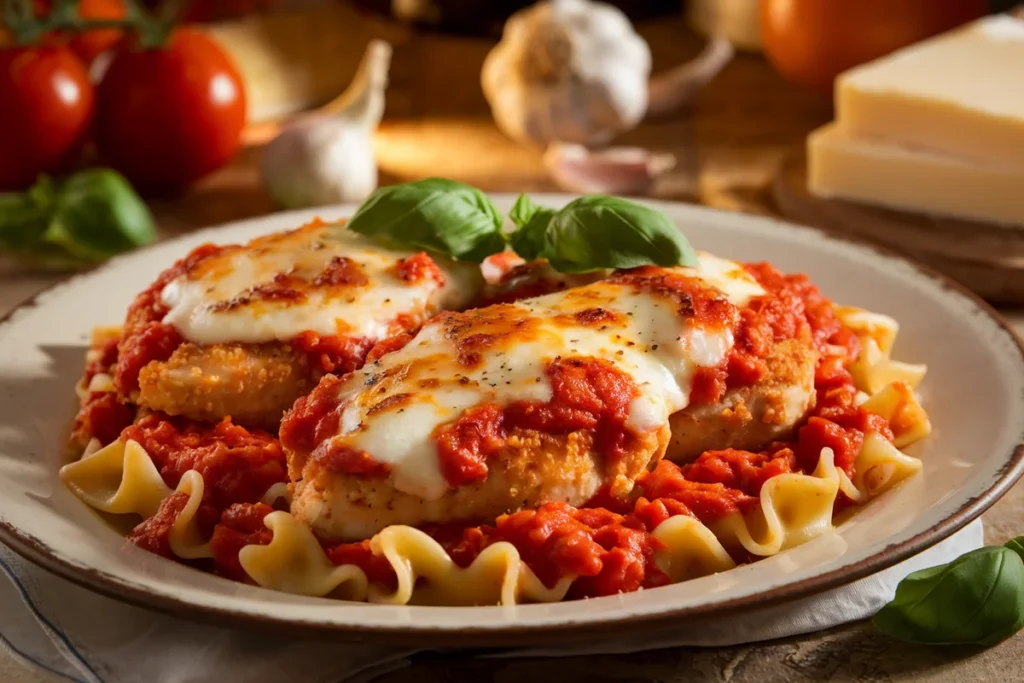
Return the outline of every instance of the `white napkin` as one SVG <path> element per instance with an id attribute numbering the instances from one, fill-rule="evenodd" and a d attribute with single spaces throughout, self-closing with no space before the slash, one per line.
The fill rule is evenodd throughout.
<path id="1" fill-rule="evenodd" d="M 186 621 L 127 605 L 81 588 L 32 565 L 0 544 L 0 572 L 10 580 L 0 579 L 0 644 L 25 663 L 80 683 L 193 683 L 216 680 L 232 683 L 279 683 L 300 670 L 308 683 L 332 683 L 365 681 L 406 664 L 416 650 L 332 641 L 265 637 Z M 922 568 L 945 563 L 984 544 L 980 519 L 946 540 L 900 564 L 849 585 L 781 605 L 743 612 L 741 619 L 728 616 L 701 619 L 689 624 L 684 621 L 664 633 L 553 647 L 516 649 L 488 653 L 487 657 L 552 656 L 625 653 L 679 646 L 720 646 L 759 641 L 812 632 L 870 616 L 892 598 L 897 583 L 908 574 Z"/>

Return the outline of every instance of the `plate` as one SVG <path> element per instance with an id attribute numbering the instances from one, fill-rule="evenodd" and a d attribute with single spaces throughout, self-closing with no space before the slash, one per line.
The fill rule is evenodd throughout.
<path id="1" fill-rule="evenodd" d="M 298 225 L 317 215 L 328 220 L 350 215 L 352 206 L 286 213 L 210 229 L 134 252 L 58 285 L 19 307 L 0 326 L 0 540 L 31 560 L 75 582 L 125 601 L 193 618 L 297 634 L 330 632 L 344 638 L 439 645 L 524 645 L 586 637 L 598 632 L 662 628 L 670 622 L 795 598 L 852 581 L 885 568 L 940 541 L 983 512 L 1023 474 L 1024 461 L 1024 350 L 1006 323 L 982 301 L 949 279 L 877 249 L 777 221 L 677 204 L 651 202 L 680 225 L 696 247 L 738 260 L 769 260 L 783 270 L 805 272 L 834 300 L 891 315 L 903 325 L 893 357 L 930 366 L 921 394 L 934 426 L 933 434 L 910 451 L 924 460 L 923 472 L 869 504 L 833 532 L 759 562 L 708 577 L 646 591 L 574 602 L 500 607 L 398 607 L 299 597 L 236 583 L 181 566 L 126 544 L 122 536 L 60 485 L 56 471 L 68 458 L 65 440 L 75 410 L 74 385 L 81 372 L 85 345 L 93 325 L 119 323 L 132 296 L 151 282 L 160 270 L 203 241 L 235 242 Z M 540 203 L 560 205 L 572 197 L 537 196 Z M 514 197 L 497 195 L 494 201 L 507 212 Z"/>

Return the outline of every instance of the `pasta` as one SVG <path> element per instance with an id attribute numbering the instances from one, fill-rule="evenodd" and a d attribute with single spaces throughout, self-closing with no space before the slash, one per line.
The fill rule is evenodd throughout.
<path id="1" fill-rule="evenodd" d="M 124 442 L 119 440 L 86 456 L 74 463 L 64 466 L 60 472 L 60 478 L 73 492 L 94 509 L 113 514 L 134 514 L 147 518 L 155 514 L 161 503 L 173 491 L 165 483 L 145 450 L 135 441 Z"/>
<path id="2" fill-rule="evenodd" d="M 83 456 L 60 469 L 60 480 L 96 511 L 139 521 L 128 541 L 159 554 L 225 577 L 288 593 L 385 604 L 506 605 L 600 596 L 694 579 L 778 554 L 832 531 L 838 510 L 867 503 L 919 472 L 923 463 L 903 450 L 931 434 L 931 423 L 917 393 L 927 368 L 891 358 L 899 327 L 893 318 L 853 307 L 835 306 L 800 276 L 784 276 L 765 264 L 743 266 L 704 254 L 698 270 L 644 269 L 586 277 L 546 296 L 436 316 L 418 332 L 358 350 L 369 365 L 342 377 L 328 376 L 297 401 L 276 431 L 234 424 L 230 414 L 199 420 L 190 411 L 169 415 L 122 387 L 123 353 L 132 351 L 143 333 L 97 328 L 77 392 L 83 404 L 72 435 Z M 549 352 L 559 354 L 539 370 L 534 359 Z"/>
<path id="3" fill-rule="evenodd" d="M 437 541 L 420 530 L 406 526 L 389 526 L 369 540 L 373 551 L 387 559 L 398 580 L 392 592 L 370 583 L 365 572 L 357 565 L 333 565 L 309 528 L 284 511 L 271 511 L 262 521 L 273 534 L 270 544 L 245 546 L 238 555 L 242 566 L 255 583 L 269 589 L 315 597 L 327 596 L 389 604 L 439 604 L 444 605 L 515 604 L 523 602 L 555 602 L 564 598 L 575 577 L 563 577 L 552 587 L 546 587 L 522 560 L 515 546 L 504 541 L 489 546 L 466 568 L 459 567 Z M 816 538 L 832 528 L 832 509 L 839 490 L 858 503 L 877 496 L 920 469 L 920 460 L 904 455 L 877 434 L 870 434 L 858 456 L 857 477 L 854 483 L 835 467 L 831 449 L 824 449 L 813 475 L 787 474 L 769 480 L 760 492 L 760 506 L 749 515 L 729 515 L 710 529 L 692 516 L 670 517 L 655 528 L 652 534 L 664 544 L 654 560 L 674 583 L 726 570 L 737 566 L 727 548 L 742 549 L 755 556 L 766 557 Z M 119 506 L 109 502 L 110 481 L 120 475 L 118 490 L 127 489 L 126 500 L 145 500 L 155 489 L 138 472 L 153 472 L 156 468 L 135 441 L 128 446 L 107 451 L 132 453 L 121 459 L 125 469 L 118 470 L 115 459 L 105 458 L 103 480 L 83 474 L 78 462 L 62 469 L 62 478 L 86 503 L 105 512 L 146 514 L 145 510 L 154 509 L 152 499 L 143 506 Z M 195 515 L 203 495 L 203 479 L 196 471 L 187 472 L 176 491 L 188 495 L 188 502 L 176 519 L 170 533 L 171 549 L 178 558 L 191 559 L 211 557 L 209 542 L 201 539 L 195 525 Z"/>

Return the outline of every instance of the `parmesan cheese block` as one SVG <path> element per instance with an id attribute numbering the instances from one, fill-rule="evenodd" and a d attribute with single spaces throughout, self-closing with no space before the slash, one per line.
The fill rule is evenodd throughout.
<path id="1" fill-rule="evenodd" d="M 1024 170 L 993 164 L 964 160 L 869 139 L 857 139 L 837 124 L 829 124 L 812 133 L 808 139 L 808 189 L 818 197 L 847 199 L 915 212 L 1024 227 Z"/>
<path id="2" fill-rule="evenodd" d="M 909 147 L 919 147 L 955 157 L 1003 165 L 1024 171 L 1024 21 L 1004 14 L 979 20 L 960 29 L 914 45 L 845 73 L 837 80 L 837 119 L 844 131 L 855 137 L 888 139 Z"/>

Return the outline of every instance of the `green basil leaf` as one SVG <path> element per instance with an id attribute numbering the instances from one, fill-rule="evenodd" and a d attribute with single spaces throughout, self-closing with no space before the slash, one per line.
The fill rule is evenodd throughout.
<path id="1" fill-rule="evenodd" d="M 548 208 L 537 206 L 526 194 L 521 194 L 509 214 L 510 218 L 518 228 L 509 238 L 510 243 L 514 251 L 520 256 L 528 261 L 532 261 L 542 257 L 545 252 L 545 247 L 547 230 L 556 211 Z"/>
<path id="2" fill-rule="evenodd" d="M 51 207 L 41 206 L 36 203 L 26 194 L 0 195 L 0 246 L 14 252 L 30 251 L 44 244 L 44 237 L 48 223 Z"/>
<path id="3" fill-rule="evenodd" d="M 72 255 L 90 261 L 102 261 L 114 255 L 156 240 L 155 222 L 148 208 L 124 177 L 111 169 L 89 169 L 71 176 L 58 187 L 55 212 L 47 231 L 47 240 L 62 246 Z"/>
<path id="4" fill-rule="evenodd" d="M 375 191 L 348 222 L 348 229 L 390 244 L 427 250 L 444 254 L 456 259 L 480 263 L 488 256 L 505 250 L 506 239 L 502 232 L 503 218 L 487 196 L 473 187 L 447 179 L 432 178 L 400 185 L 382 187 Z"/>
<path id="5" fill-rule="evenodd" d="M 522 228 L 543 209 L 532 201 L 528 195 L 522 192 L 517 199 L 509 214 L 509 218 L 518 228 Z"/>
<path id="6" fill-rule="evenodd" d="M 1009 541 L 1003 546 L 1015 552 L 1024 560 L 1024 536 L 1020 536 Z"/>
<path id="7" fill-rule="evenodd" d="M 671 266 L 696 266 L 698 262 L 696 253 L 683 234 L 669 218 L 659 211 L 624 199 L 600 195 L 591 195 L 576 199 L 555 213 L 546 227 L 542 254 L 557 271 L 568 273 L 584 273 L 609 268 L 631 268 L 646 265 Z"/>
<path id="8" fill-rule="evenodd" d="M 889 636 L 905 641 L 928 644 L 969 644 L 992 645 L 1017 632 L 1024 624 L 1024 560 L 1014 551 L 1005 547 L 984 547 L 961 556 L 949 564 L 914 572 L 899 583 L 893 601 L 884 606 L 872 620 L 878 629 Z"/>

